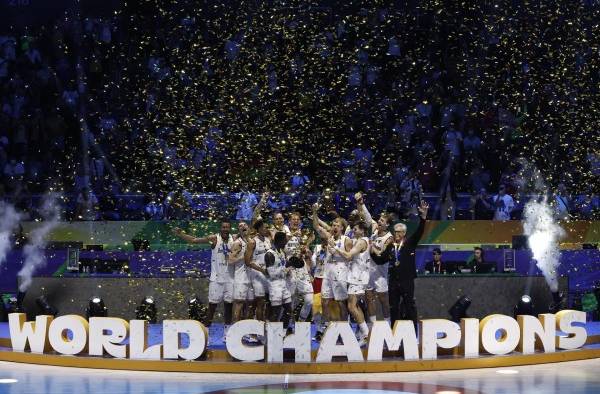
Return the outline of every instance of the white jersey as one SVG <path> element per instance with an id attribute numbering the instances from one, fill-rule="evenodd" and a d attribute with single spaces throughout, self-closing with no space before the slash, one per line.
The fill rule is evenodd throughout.
<path id="1" fill-rule="evenodd" d="M 386 278 L 388 277 L 388 263 L 383 264 L 378 266 L 370 257 L 369 259 L 369 266 L 371 275 L 376 276 L 380 276 Z M 376 246 L 380 251 L 385 244 L 392 236 L 391 232 L 387 232 L 382 236 L 378 236 L 376 233 L 371 236 L 371 244 Z"/>
<path id="2" fill-rule="evenodd" d="M 370 259 L 369 248 L 369 240 L 366 236 L 359 239 L 362 240 L 366 243 L 366 247 L 364 251 L 354 256 L 350 264 L 347 281 L 351 284 L 360 285 L 367 285 L 369 281 L 369 263 Z M 355 239 L 354 246 L 359 240 Z"/>
<path id="3" fill-rule="evenodd" d="M 321 244 L 318 244 L 314 249 L 312 257 L 313 275 L 316 278 L 324 278 L 325 274 L 325 265 L 328 260 L 330 256 L 327 250 L 327 248 L 323 248 Z"/>
<path id="4" fill-rule="evenodd" d="M 288 236 L 292 235 L 291 234 L 291 232 L 288 226 L 284 224 L 281 229 L 278 229 L 274 226 L 271 227 L 271 232 L 274 237 L 274 234 L 278 232 L 283 232 Z"/>
<path id="5" fill-rule="evenodd" d="M 254 237 L 255 245 L 253 254 L 252 259 L 259 267 L 264 268 L 266 267 L 265 263 L 264 258 L 265 253 L 271 249 L 271 242 L 269 238 L 265 237 L 262 241 L 259 236 Z"/>
<path id="6" fill-rule="evenodd" d="M 231 250 L 233 243 L 233 238 L 231 234 L 225 243 L 220 234 L 217 234 L 217 240 L 215 245 L 211 252 L 211 268 L 210 281 L 221 283 L 226 283 L 233 282 L 234 274 L 234 269 L 233 265 L 229 265 L 227 261 L 227 257 Z"/>
<path id="7" fill-rule="evenodd" d="M 287 260 L 283 251 L 281 252 L 271 249 L 271 250 L 266 251 L 274 256 L 274 264 L 267 268 L 269 284 L 272 285 L 286 285 L 286 278 L 287 274 L 285 269 Z"/>
<path id="8" fill-rule="evenodd" d="M 248 272 L 248 268 L 245 263 L 244 258 L 245 253 L 247 248 L 247 243 L 244 239 L 240 237 L 235 241 L 241 243 L 241 248 L 240 255 L 243 257 L 235 263 L 234 268 L 235 271 L 234 276 L 234 283 L 248 283 L 249 281 Z"/>
<path id="9" fill-rule="evenodd" d="M 348 261 L 343 257 L 338 254 L 334 254 L 329 257 L 327 264 L 325 266 L 325 276 L 331 280 L 340 281 L 346 281 L 348 273 Z M 339 239 L 335 240 L 335 247 L 341 249 L 345 249 L 345 243 L 348 237 L 342 234 Z"/>
<path id="10" fill-rule="evenodd" d="M 298 255 L 300 254 L 301 246 L 301 239 L 299 236 L 293 235 L 288 240 L 284 249 L 286 256 L 288 259 L 294 255 Z"/>

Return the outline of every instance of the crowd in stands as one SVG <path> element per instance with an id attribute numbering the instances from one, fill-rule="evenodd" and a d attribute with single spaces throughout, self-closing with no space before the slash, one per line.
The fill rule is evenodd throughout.
<path id="1" fill-rule="evenodd" d="M 54 23 L 4 32 L 0 37 L 0 196 L 35 218 L 39 195 L 50 189 L 63 191 L 67 220 L 190 219 L 210 216 L 209 212 L 227 212 L 242 219 L 265 190 L 272 190 L 271 209 L 303 209 L 316 199 L 327 197 L 337 211 L 347 209 L 353 191 L 366 191 L 370 205 L 411 218 L 421 198 L 431 200 L 433 219 L 520 219 L 523 205 L 532 193 L 523 157 L 540 167 L 558 218 L 598 219 L 599 215 L 600 139 L 597 124 L 600 78 L 599 61 L 590 40 L 599 6 L 585 1 L 571 8 L 548 1 L 548 7 L 530 10 L 513 2 L 485 3 L 469 8 L 447 5 L 442 10 L 427 2 L 407 2 L 402 6 L 338 6 L 327 1 L 295 5 L 247 4 L 233 10 L 226 3 L 209 7 L 197 1 L 160 2 L 143 1 L 138 9 L 121 8 L 113 16 L 98 18 L 72 12 Z"/>

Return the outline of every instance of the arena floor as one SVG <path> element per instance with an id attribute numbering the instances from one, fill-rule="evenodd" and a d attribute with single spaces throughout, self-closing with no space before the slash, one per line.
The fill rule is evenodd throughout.
<path id="1" fill-rule="evenodd" d="M 151 393 L 182 393 L 186 394 L 207 393 L 264 393 L 342 394 L 423 393 L 433 394 L 484 393 L 488 394 L 501 393 L 553 393 L 588 394 L 600 392 L 600 359 L 511 368 L 412 373 L 322 375 L 256 375 L 167 373 L 118 371 L 40 366 L 0 362 L 0 393 L 22 394 L 51 393 L 61 394 L 98 393 L 124 394 Z"/>

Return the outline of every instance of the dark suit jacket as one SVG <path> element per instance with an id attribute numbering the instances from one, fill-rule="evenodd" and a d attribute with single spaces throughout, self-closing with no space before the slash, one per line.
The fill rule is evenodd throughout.
<path id="1" fill-rule="evenodd" d="M 433 270 L 434 265 L 434 261 L 430 261 L 426 263 L 425 266 L 424 270 L 429 272 L 430 273 L 434 273 L 434 268 Z M 446 270 L 446 267 L 444 263 L 445 262 L 441 262 L 440 267 L 440 272 L 435 272 L 436 274 L 439 273 L 444 273 L 444 270 Z"/>
<path id="2" fill-rule="evenodd" d="M 388 246 L 380 256 L 371 253 L 372 260 L 377 264 L 382 264 L 389 263 L 389 276 L 390 282 L 408 279 L 414 279 L 416 275 L 415 250 L 424 232 L 425 224 L 425 220 L 419 217 L 419 224 L 417 230 L 409 237 L 405 241 L 402 247 L 399 251 L 398 258 L 398 263 L 396 266 L 396 255 L 393 243 Z"/>

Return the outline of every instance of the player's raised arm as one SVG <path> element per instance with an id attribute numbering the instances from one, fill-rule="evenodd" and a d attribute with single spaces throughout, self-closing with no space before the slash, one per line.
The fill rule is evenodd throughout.
<path id="1" fill-rule="evenodd" d="M 189 243 L 198 244 L 210 244 L 212 249 L 216 244 L 216 235 L 212 234 L 205 237 L 195 237 L 185 233 L 181 228 L 176 227 L 172 231 L 173 234 L 183 240 Z"/>
<path id="2" fill-rule="evenodd" d="M 264 192 L 261 197 L 261 199 L 258 204 L 254 208 L 252 217 L 251 226 L 252 227 L 257 220 L 261 217 L 261 213 L 262 211 L 265 207 L 269 196 L 269 192 Z"/>
<path id="3" fill-rule="evenodd" d="M 328 230 L 327 230 L 320 224 L 320 220 L 318 217 L 318 212 L 319 206 L 316 202 L 312 207 L 312 217 L 313 227 L 320 237 L 327 239 L 331 238 L 331 235 Z"/>

